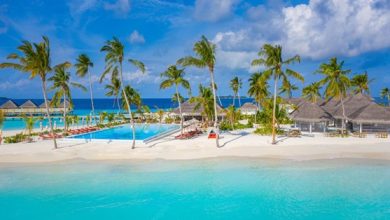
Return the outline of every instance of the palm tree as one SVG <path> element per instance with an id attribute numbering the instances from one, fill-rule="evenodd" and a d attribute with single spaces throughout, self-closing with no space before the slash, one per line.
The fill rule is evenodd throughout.
<path id="1" fill-rule="evenodd" d="M 106 89 L 108 90 L 106 94 L 104 95 L 109 96 L 113 96 L 114 98 L 114 102 L 113 106 L 115 106 L 115 104 L 117 104 L 118 110 L 118 115 L 121 110 L 119 99 L 120 90 L 121 88 L 121 84 L 119 80 L 120 79 L 114 78 L 111 79 L 111 84 L 106 85 L 105 88 Z"/>
<path id="2" fill-rule="evenodd" d="M 286 80 L 283 80 L 282 83 L 282 85 L 279 92 L 280 94 L 284 94 L 288 97 L 286 98 L 291 98 L 292 96 L 292 91 L 300 89 L 297 86 L 293 85 L 290 81 Z"/>
<path id="3" fill-rule="evenodd" d="M 248 92 L 249 96 L 253 97 L 260 106 L 264 107 L 265 100 L 268 98 L 269 94 L 268 88 L 269 88 L 268 82 L 266 81 L 264 77 L 262 77 L 262 73 L 255 73 L 253 74 L 252 74 L 249 80 L 249 88 Z"/>
<path id="4" fill-rule="evenodd" d="M 212 43 L 204 36 L 202 36 L 201 40 L 195 43 L 193 49 L 197 57 L 189 56 L 179 59 L 177 63 L 184 66 L 194 66 L 198 68 L 208 68 L 210 75 L 211 82 L 214 102 L 214 127 L 217 128 L 218 124 L 218 117 L 216 97 L 216 92 L 214 76 L 214 69 L 216 60 L 215 53 L 216 45 Z M 216 140 L 216 146 L 219 147 L 219 135 L 217 135 Z"/>
<path id="5" fill-rule="evenodd" d="M 158 117 L 160 125 L 162 122 L 163 116 L 164 118 L 165 111 L 162 109 L 158 108 L 156 112 L 156 113 Z"/>
<path id="6" fill-rule="evenodd" d="M 128 110 L 127 103 L 129 103 L 129 106 L 134 105 L 139 109 L 142 107 L 142 102 L 140 94 L 133 88 L 130 86 L 128 85 L 123 88 L 124 92 L 122 95 L 122 107 L 126 110 Z M 127 100 L 124 99 L 127 98 Z"/>
<path id="7" fill-rule="evenodd" d="M 233 106 L 235 106 L 235 98 L 238 97 L 239 105 L 240 107 L 241 105 L 241 103 L 239 93 L 239 89 L 243 88 L 242 87 L 242 80 L 236 76 L 236 77 L 233 78 L 230 82 L 230 87 L 233 91 L 234 95 L 233 100 Z"/>
<path id="8" fill-rule="evenodd" d="M 374 79 L 369 79 L 368 76 L 367 72 L 366 72 L 362 74 L 358 74 L 352 77 L 351 81 L 351 85 L 355 94 L 361 93 L 362 94 L 369 94 L 369 85 L 373 80 Z"/>
<path id="9" fill-rule="evenodd" d="M 233 131 L 234 129 L 234 125 L 237 121 L 238 120 L 239 120 L 241 114 L 239 110 L 236 109 L 234 105 L 230 105 L 225 111 L 226 113 L 226 117 L 231 124 L 232 128 Z"/>
<path id="10" fill-rule="evenodd" d="M 161 82 L 160 87 L 160 89 L 165 89 L 170 87 L 175 86 L 175 88 L 177 100 L 180 100 L 179 87 L 180 86 L 188 90 L 190 90 L 190 84 L 184 77 L 185 74 L 184 69 L 179 69 L 174 65 L 172 65 L 164 72 L 160 75 L 165 79 Z M 181 101 L 178 101 L 180 115 L 181 121 L 181 134 L 183 134 L 183 123 L 184 121 L 182 113 L 181 105 Z"/>
<path id="11" fill-rule="evenodd" d="M 390 106 L 390 89 L 386 87 L 387 88 L 383 88 L 381 91 L 381 98 L 387 98 L 388 106 Z"/>
<path id="12" fill-rule="evenodd" d="M 99 124 L 103 124 L 108 115 L 108 113 L 106 112 L 100 112 L 99 117 Z"/>
<path id="13" fill-rule="evenodd" d="M 0 109 L 0 139 L 1 139 L 3 126 L 5 120 L 5 116 L 4 111 Z M 0 145 L 1 143 L 1 142 L 0 140 Z"/>
<path id="14" fill-rule="evenodd" d="M 76 69 L 76 74 L 80 77 L 85 77 L 88 73 L 89 83 L 89 87 L 91 103 L 91 113 L 92 117 L 95 122 L 95 126 L 97 123 L 95 113 L 93 97 L 93 93 L 92 80 L 90 70 L 93 66 L 93 62 L 90 59 L 86 54 L 80 54 L 79 57 L 78 57 L 75 65 Z"/>
<path id="15" fill-rule="evenodd" d="M 214 104 L 213 95 L 211 90 L 209 87 L 205 87 L 201 85 L 199 85 L 199 95 L 191 98 L 190 101 L 192 103 L 196 103 L 195 107 L 194 105 L 194 110 L 197 110 L 201 108 L 203 109 L 202 114 L 203 117 L 207 117 L 206 118 L 207 121 L 211 120 L 215 117 L 213 113 L 213 102 Z"/>
<path id="16" fill-rule="evenodd" d="M 297 79 L 303 82 L 304 80 L 303 76 L 299 73 L 295 71 L 288 68 L 284 70 L 283 66 L 298 62 L 300 62 L 300 58 L 297 54 L 293 57 L 286 60 L 282 59 L 282 47 L 278 45 L 274 46 L 268 44 L 264 44 L 258 54 L 259 58 L 252 61 L 252 66 L 257 66 L 262 65 L 269 69 L 266 69 L 261 76 L 268 80 L 273 76 L 274 84 L 273 110 L 272 129 L 272 144 L 276 144 L 275 135 L 276 137 L 276 104 L 278 85 L 278 80 L 282 79 L 284 83 L 289 81 L 288 77 L 292 77 Z"/>
<path id="17" fill-rule="evenodd" d="M 319 82 L 321 85 L 325 85 L 324 95 L 326 99 L 335 98 L 341 101 L 343 118 L 342 123 L 342 130 L 345 126 L 346 115 L 345 117 L 344 98 L 346 97 L 349 86 L 350 87 L 351 83 L 347 75 L 352 71 L 348 70 L 343 70 L 344 61 L 338 62 L 336 57 L 331 58 L 329 63 L 325 63 L 321 64 L 319 70 L 316 71 L 325 77 Z"/>
<path id="18" fill-rule="evenodd" d="M 73 106 L 73 100 L 72 102 L 71 92 L 70 88 L 71 86 L 79 88 L 85 91 L 87 90 L 84 86 L 78 83 L 70 81 L 70 73 L 67 71 L 71 64 L 66 62 L 61 65 L 56 66 L 54 69 L 55 75 L 49 78 L 48 80 L 53 82 L 53 84 L 50 88 L 50 90 L 56 90 L 56 91 L 53 97 L 52 104 L 57 105 L 61 104 L 61 100 L 63 100 L 63 114 L 64 122 L 66 121 L 67 107 L 69 107 Z M 64 123 L 64 131 L 67 131 L 67 125 L 68 124 Z M 70 106 L 66 106 L 66 105 L 68 101 Z"/>
<path id="19" fill-rule="evenodd" d="M 49 39 L 45 36 L 43 36 L 43 41 L 39 43 L 32 43 L 28 41 L 22 41 L 22 45 L 16 48 L 21 52 L 22 55 L 15 53 L 8 55 L 7 59 L 11 59 L 17 62 L 6 62 L 0 64 L 0 68 L 12 68 L 19 71 L 24 72 L 29 72 L 30 74 L 29 78 L 32 79 L 39 75 L 42 83 L 42 89 L 43 97 L 45 102 L 46 112 L 48 120 L 50 127 L 50 131 L 53 137 L 54 148 L 57 149 L 57 145 L 50 113 L 49 105 L 47 97 L 46 84 L 46 80 L 48 75 L 52 70 L 51 66 L 50 51 L 50 46 Z"/>
<path id="20" fill-rule="evenodd" d="M 315 82 L 303 88 L 302 93 L 303 97 L 313 103 L 316 103 L 321 96 L 320 91 L 321 87 L 320 83 L 316 82 Z"/>
<path id="21" fill-rule="evenodd" d="M 27 116 L 23 117 L 25 122 L 25 128 L 29 137 L 31 137 L 32 131 L 34 127 L 34 125 L 37 120 L 37 118 L 32 117 L 34 116 L 26 117 Z"/>
<path id="22" fill-rule="evenodd" d="M 124 45 L 115 37 L 111 40 L 107 41 L 105 45 L 101 49 L 102 52 L 106 52 L 105 60 L 106 62 L 106 66 L 105 70 L 102 75 L 100 80 L 101 82 L 108 73 L 111 73 L 111 78 L 117 77 L 114 75 L 118 74 L 121 85 L 123 98 L 126 104 L 126 108 L 129 114 L 133 137 L 132 144 L 132 149 L 136 148 L 135 147 L 135 129 L 134 122 L 130 106 L 129 100 L 125 91 L 124 86 L 124 82 L 123 78 L 122 69 L 124 57 Z M 143 73 L 145 72 L 145 66 L 142 62 L 132 59 L 127 60 Z"/>

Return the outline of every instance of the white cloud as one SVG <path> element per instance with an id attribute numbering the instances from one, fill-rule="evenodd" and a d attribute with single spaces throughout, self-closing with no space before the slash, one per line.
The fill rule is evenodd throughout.
<path id="1" fill-rule="evenodd" d="M 302 55 L 314 58 L 318 58 L 336 55 L 343 55 L 352 56 L 378 49 L 390 47 L 390 12 L 388 8 L 390 5 L 390 1 L 370 0 L 311 0 L 307 5 L 303 4 L 292 7 L 288 7 L 283 9 L 285 29 L 285 44 L 287 49 L 292 52 L 296 52 Z M 379 8 L 378 3 L 383 3 Z"/>
<path id="2" fill-rule="evenodd" d="M 25 79 L 21 79 L 16 82 L 14 82 L 4 81 L 0 83 L 0 90 L 5 90 L 19 88 L 23 87 L 32 83 L 31 80 Z"/>
<path id="3" fill-rule="evenodd" d="M 220 20 L 230 15 L 234 6 L 240 1 L 238 0 L 197 0 L 195 3 L 195 10 L 194 14 L 196 19 L 203 21 L 210 21 L 212 22 Z"/>
<path id="4" fill-rule="evenodd" d="M 145 83 L 156 83 L 159 81 L 159 77 L 155 76 L 152 75 L 148 68 L 147 68 L 144 74 L 140 70 L 136 70 L 135 72 L 128 71 L 124 71 L 123 74 L 123 79 L 125 82 L 129 82 L 131 85 Z"/>
<path id="5" fill-rule="evenodd" d="M 131 44 L 141 44 L 145 43 L 145 40 L 143 35 L 141 34 L 136 30 L 134 30 L 131 34 L 128 39 Z"/>
<path id="6" fill-rule="evenodd" d="M 244 61 L 240 62 L 243 65 L 238 65 L 239 58 L 250 57 L 250 52 L 257 52 L 263 43 L 280 44 L 283 46 L 286 56 L 298 54 L 302 56 L 317 59 L 327 58 L 331 56 L 354 56 L 367 52 L 390 47 L 390 2 L 383 0 L 310 0 L 309 4 L 304 4 L 288 7 L 279 7 L 275 9 L 269 9 L 260 5 L 247 9 L 248 17 L 252 22 L 245 21 L 238 30 L 222 32 L 217 33 L 212 41 L 217 45 L 225 63 L 226 67 L 239 66 L 245 67 L 247 65 Z M 236 61 L 234 57 L 238 57 Z"/>
<path id="7" fill-rule="evenodd" d="M 121 17 L 126 17 L 128 13 L 130 10 L 130 4 L 129 0 L 117 0 L 116 2 L 112 3 L 104 3 L 104 9 L 114 11 L 115 13 L 116 14 Z"/>

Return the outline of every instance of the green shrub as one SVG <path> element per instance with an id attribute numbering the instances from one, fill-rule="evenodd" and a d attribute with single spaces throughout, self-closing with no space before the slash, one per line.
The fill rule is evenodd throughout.
<path id="1" fill-rule="evenodd" d="M 18 143 L 23 141 L 29 136 L 22 134 L 24 133 L 19 133 L 13 136 L 5 137 L 4 139 L 4 143 Z"/>
<path id="2" fill-rule="evenodd" d="M 265 126 L 258 128 L 253 132 L 256 134 L 262 135 L 265 136 L 272 135 L 272 126 Z M 284 133 L 284 131 L 280 129 L 277 129 L 276 127 L 276 134 L 278 134 L 279 135 Z"/>

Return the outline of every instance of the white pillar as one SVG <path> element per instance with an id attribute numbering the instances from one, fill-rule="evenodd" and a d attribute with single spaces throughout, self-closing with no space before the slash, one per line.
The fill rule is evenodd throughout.
<path id="1" fill-rule="evenodd" d="M 360 123 L 360 133 L 362 133 L 362 123 Z"/>
<path id="2" fill-rule="evenodd" d="M 323 127 L 324 125 L 323 130 L 324 134 L 326 131 L 326 122 L 323 122 Z"/>
<path id="3" fill-rule="evenodd" d="M 312 131 L 312 123 L 310 123 L 309 126 L 309 132 L 311 135 Z"/>

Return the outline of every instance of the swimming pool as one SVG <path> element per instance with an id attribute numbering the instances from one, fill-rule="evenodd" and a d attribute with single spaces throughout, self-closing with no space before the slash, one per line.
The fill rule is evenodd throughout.
<path id="1" fill-rule="evenodd" d="M 70 138 L 81 139 L 89 139 L 112 140 L 132 140 L 132 130 L 129 124 L 116 127 L 102 130 L 85 134 L 77 135 Z M 180 126 L 175 124 L 135 124 L 135 140 L 143 140 L 154 137 L 157 135 L 167 132 L 176 130 L 180 128 Z"/>

